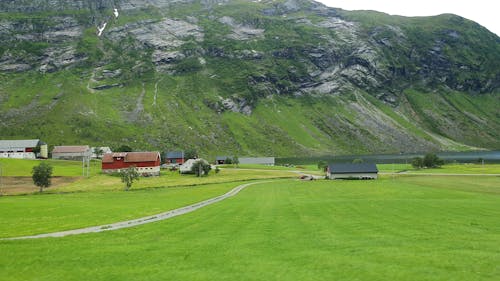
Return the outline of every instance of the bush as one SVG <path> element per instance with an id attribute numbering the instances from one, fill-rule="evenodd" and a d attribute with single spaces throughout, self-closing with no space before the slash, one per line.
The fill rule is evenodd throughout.
<path id="1" fill-rule="evenodd" d="M 317 166 L 319 170 L 324 171 L 325 171 L 328 166 L 327 162 L 322 160 L 318 162 Z"/>
<path id="2" fill-rule="evenodd" d="M 193 164 L 191 168 L 191 172 L 195 174 L 198 177 L 205 175 L 205 176 L 208 175 L 209 171 L 211 170 L 211 166 L 210 165 L 207 161 L 203 159 L 200 159 L 193 163 Z"/>
<path id="3" fill-rule="evenodd" d="M 445 163 L 444 162 L 441 158 L 440 160 L 437 155 L 432 153 L 427 153 L 424 157 L 423 161 L 423 165 L 428 168 L 440 167 L 441 166 Z"/>
<path id="4" fill-rule="evenodd" d="M 125 190 L 128 191 L 131 187 L 134 180 L 139 179 L 139 174 L 134 166 L 132 166 L 126 169 L 122 169 L 120 172 L 121 181 L 124 183 L 125 183 Z"/>
<path id="5" fill-rule="evenodd" d="M 442 166 L 445 162 L 441 159 L 435 154 L 431 153 L 427 153 L 424 157 L 425 158 L 419 157 L 417 157 L 413 158 L 411 163 L 413 167 L 418 169 L 424 167 L 429 168 L 433 168 Z"/>
<path id="6" fill-rule="evenodd" d="M 424 159 L 420 157 L 416 157 L 412 159 L 411 163 L 414 168 L 419 169 L 424 167 L 423 160 Z"/>
<path id="7" fill-rule="evenodd" d="M 47 163 L 43 162 L 41 162 L 38 166 L 34 166 L 32 170 L 32 177 L 34 184 L 40 188 L 39 191 L 43 193 L 43 188 L 49 187 L 51 184 L 52 170 L 52 166 Z"/>

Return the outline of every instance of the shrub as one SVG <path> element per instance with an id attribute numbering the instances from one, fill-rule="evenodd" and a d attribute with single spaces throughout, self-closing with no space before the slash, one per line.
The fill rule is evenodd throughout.
<path id="1" fill-rule="evenodd" d="M 51 185 L 52 169 L 53 171 L 52 166 L 47 163 L 43 162 L 41 162 L 38 166 L 34 166 L 32 170 L 32 177 L 34 184 L 40 188 L 39 191 L 43 193 L 43 188 L 49 187 Z"/>
<path id="2" fill-rule="evenodd" d="M 423 160 L 424 159 L 420 157 L 416 157 L 412 159 L 411 163 L 414 168 L 419 169 L 424 167 Z"/>

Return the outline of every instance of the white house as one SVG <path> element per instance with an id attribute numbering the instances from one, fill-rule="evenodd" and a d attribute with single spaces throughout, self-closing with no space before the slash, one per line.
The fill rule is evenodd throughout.
<path id="1" fill-rule="evenodd" d="M 191 170 L 195 162 L 202 161 L 206 164 L 210 164 L 205 160 L 201 158 L 196 158 L 198 159 L 189 159 L 185 162 L 179 167 L 179 171 L 181 174 L 188 173 L 192 173 L 192 171 Z"/>

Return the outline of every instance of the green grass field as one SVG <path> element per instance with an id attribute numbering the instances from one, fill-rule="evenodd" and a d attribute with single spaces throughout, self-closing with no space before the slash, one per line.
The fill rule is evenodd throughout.
<path id="1" fill-rule="evenodd" d="M 314 181 L 280 180 L 270 183 L 251 186 L 234 197 L 185 215 L 164 221 L 112 232 L 36 240 L 0 241 L 0 280 L 290 280 L 497 280 L 500 275 L 500 181 L 498 177 L 428 176 L 411 175 L 370 181 Z M 3 237 L 40 232 L 41 228 L 56 230 L 64 228 L 70 222 L 103 223 L 113 218 L 126 217 L 174 206 L 226 190 L 239 183 L 175 189 L 149 189 L 132 192 L 98 192 L 0 198 Z M 93 213 L 109 213 L 95 219 Z"/>
<path id="2" fill-rule="evenodd" d="M 2 176 L 31 176 L 31 172 L 33 167 L 39 165 L 41 160 L 13 159 L 4 158 L 0 158 L 0 164 L 2 168 Z M 57 160 L 49 159 L 47 160 L 42 160 L 48 163 L 53 167 L 53 176 L 64 176 L 75 177 L 82 176 L 83 172 L 82 165 L 82 161 L 75 161 Z M 101 165 L 100 161 L 92 161 L 91 164 L 90 174 L 93 175 L 100 173 Z"/>

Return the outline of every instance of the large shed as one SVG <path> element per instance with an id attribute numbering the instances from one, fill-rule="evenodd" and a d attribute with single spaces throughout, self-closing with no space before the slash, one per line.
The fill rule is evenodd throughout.
<path id="1" fill-rule="evenodd" d="M 108 153 L 103 155 L 102 162 L 102 173 L 112 173 L 119 172 L 123 169 L 131 167 L 135 167 L 138 173 L 143 176 L 159 176 L 160 174 L 161 157 L 159 152 L 120 152 L 116 153 Z"/>
<path id="2" fill-rule="evenodd" d="M 88 160 L 92 156 L 92 152 L 89 146 L 88 145 L 85 145 L 81 146 L 55 146 L 53 150 L 52 151 L 52 158 L 54 159 L 73 160 Z"/>
<path id="3" fill-rule="evenodd" d="M 351 163 L 347 164 L 329 164 L 327 170 L 327 178 L 332 179 L 377 179 L 378 175 L 378 170 L 375 164 L 371 163 L 360 163 L 358 164 Z"/>
<path id="4" fill-rule="evenodd" d="M 27 159 L 44 158 L 48 158 L 48 151 L 47 144 L 38 139 L 32 139 L 28 140 L 0 140 L 0 158 L 10 158 Z"/>
<path id="5" fill-rule="evenodd" d="M 273 157 L 242 157 L 237 160 L 239 160 L 239 164 L 254 164 L 263 165 L 274 166 L 275 164 L 275 158 Z"/>

